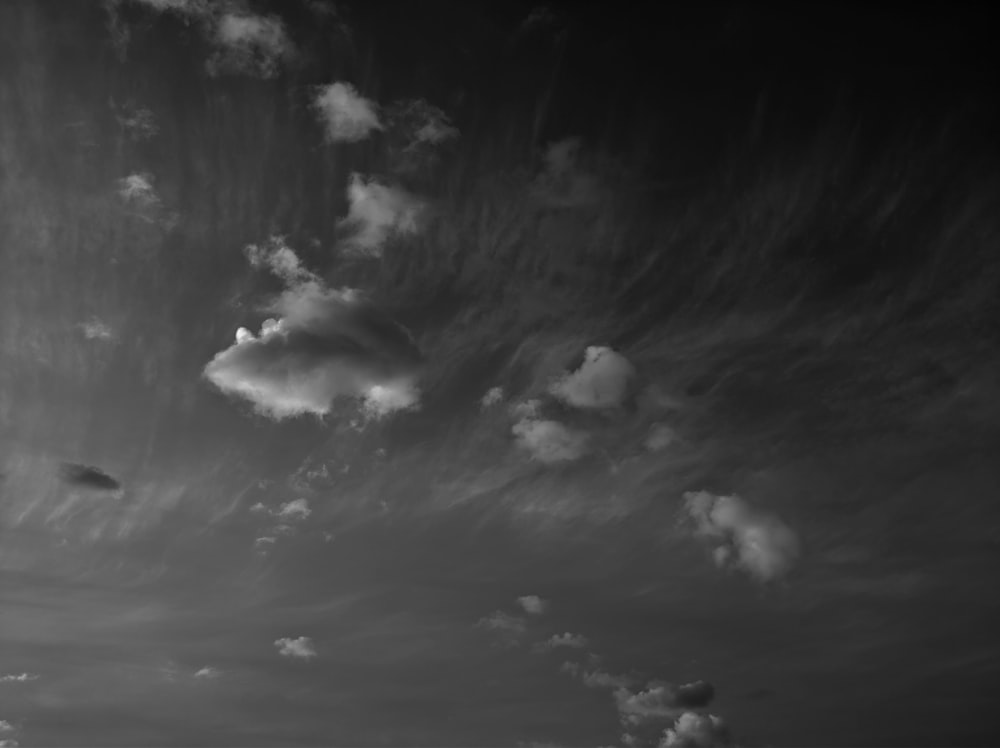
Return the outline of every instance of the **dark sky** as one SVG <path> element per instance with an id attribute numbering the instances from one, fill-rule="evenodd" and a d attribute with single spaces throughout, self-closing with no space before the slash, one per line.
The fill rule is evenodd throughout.
<path id="1" fill-rule="evenodd" d="M 0 746 L 50 746 L 827 746 L 996 745 L 1000 673 L 995 586 L 1000 546 L 1000 306 L 1000 185 L 994 27 L 983 5 L 683 4 L 651 11 L 641 4 L 195 0 L 12 0 L 0 4 Z"/>

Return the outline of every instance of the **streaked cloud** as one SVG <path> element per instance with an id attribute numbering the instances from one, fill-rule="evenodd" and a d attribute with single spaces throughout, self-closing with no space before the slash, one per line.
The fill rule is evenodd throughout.
<path id="1" fill-rule="evenodd" d="M 27 682 L 37 680 L 41 677 L 38 675 L 24 672 L 19 674 L 8 674 L 0 676 L 0 683 L 4 683 Z"/>
<path id="2" fill-rule="evenodd" d="M 373 257 L 380 257 L 385 243 L 394 236 L 415 235 L 419 230 L 419 219 L 424 209 L 424 203 L 401 188 L 384 185 L 373 179 L 365 179 L 356 173 L 351 176 L 347 191 L 349 207 L 347 216 L 338 222 L 338 228 L 348 234 L 341 247 L 350 253 Z"/>
<path id="3" fill-rule="evenodd" d="M 206 666 L 198 670 L 194 673 L 194 677 L 200 679 L 215 679 L 221 677 L 221 671 L 214 667 L 210 666 Z"/>
<path id="4" fill-rule="evenodd" d="M 205 366 L 204 376 L 223 392 L 251 401 L 259 413 L 278 420 L 305 414 L 322 415 L 329 413 L 335 399 L 343 397 L 358 400 L 366 416 L 376 418 L 419 405 L 416 376 L 421 356 L 410 334 L 354 289 L 331 290 L 310 273 L 292 274 L 293 264 L 280 243 L 276 250 L 282 256 L 269 264 L 286 281 L 287 289 L 264 308 L 277 316 L 263 321 L 258 335 L 245 328 L 237 329 L 235 342 Z"/>
<path id="5" fill-rule="evenodd" d="M 353 85 L 348 83 L 337 82 L 318 87 L 313 98 L 313 104 L 324 127 L 325 137 L 329 143 L 354 143 L 365 139 L 374 130 L 382 130 L 383 126 L 379 118 L 376 105 L 359 94 Z"/>
<path id="6" fill-rule="evenodd" d="M 684 493 L 685 510 L 696 525 L 696 534 L 714 545 L 714 556 L 718 566 L 739 568 L 761 581 L 770 581 L 786 575 L 797 562 L 800 551 L 799 539 L 795 532 L 777 517 L 759 512 L 751 508 L 747 502 L 738 496 L 720 496 L 704 491 Z"/>
<path id="7" fill-rule="evenodd" d="M 301 636 L 296 638 L 283 638 L 277 639 L 274 643 L 282 656 L 300 659 L 309 659 L 318 656 L 312 641 L 309 637 Z"/>
<path id="8" fill-rule="evenodd" d="M 527 613 L 531 615 L 539 615 L 545 612 L 548 607 L 548 601 L 536 595 L 525 595 L 517 598 L 517 602 L 522 609 Z"/>
<path id="9" fill-rule="evenodd" d="M 552 396 L 574 407 L 585 409 L 601 409 L 621 406 L 628 394 L 629 383 L 635 374 L 634 367 L 625 357 L 609 348 L 600 346 L 591 346 L 586 349 L 584 363 L 574 372 L 568 373 L 550 385 L 549 391 Z"/>
<path id="10" fill-rule="evenodd" d="M 587 639 L 582 635 L 567 632 L 560 634 L 556 634 L 541 643 L 536 647 L 540 650 L 550 650 L 558 648 L 569 648 L 582 649 L 587 647 L 589 643 Z"/>
<path id="11" fill-rule="evenodd" d="M 546 150 L 543 157 L 544 167 L 532 186 L 532 193 L 537 200 L 548 207 L 561 208 L 574 208 L 593 204 L 601 200 L 601 186 L 596 176 L 583 169 L 579 163 L 583 144 L 581 138 L 571 137 L 550 144 Z"/>

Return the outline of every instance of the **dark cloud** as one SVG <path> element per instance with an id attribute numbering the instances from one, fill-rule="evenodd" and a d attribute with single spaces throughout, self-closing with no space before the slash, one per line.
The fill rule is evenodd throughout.
<path id="1" fill-rule="evenodd" d="M 82 464 L 63 462 L 59 468 L 59 477 L 66 483 L 73 486 L 103 492 L 118 492 L 122 488 L 120 482 L 99 468 Z"/>

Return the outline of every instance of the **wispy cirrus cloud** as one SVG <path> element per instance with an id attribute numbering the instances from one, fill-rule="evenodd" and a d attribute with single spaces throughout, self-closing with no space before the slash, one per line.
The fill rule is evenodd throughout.
<path id="1" fill-rule="evenodd" d="M 278 420 L 305 414 L 326 415 L 338 397 L 358 400 L 366 416 L 376 418 L 417 406 L 420 400 L 415 378 L 422 357 L 410 334 L 354 289 L 331 289 L 315 276 L 302 269 L 292 251 L 279 241 L 272 242 L 273 258 L 265 261 L 258 252 L 249 253 L 276 272 L 286 283 L 287 289 L 265 306 L 265 310 L 278 315 L 264 321 L 258 334 L 239 327 L 234 344 L 216 355 L 204 368 L 205 377 L 222 391 L 249 400 L 261 414 Z"/>
<path id="2" fill-rule="evenodd" d="M 308 637 L 300 636 L 296 638 L 289 638 L 287 637 L 278 639 L 273 643 L 278 649 L 280 655 L 296 659 L 310 659 L 316 657 L 317 653 L 313 641 Z"/>
<path id="3" fill-rule="evenodd" d="M 383 129 L 375 103 L 359 94 L 355 87 L 348 83 L 337 82 L 316 88 L 312 103 L 324 127 L 324 135 L 329 143 L 355 143 L 365 139 L 374 131 Z"/>

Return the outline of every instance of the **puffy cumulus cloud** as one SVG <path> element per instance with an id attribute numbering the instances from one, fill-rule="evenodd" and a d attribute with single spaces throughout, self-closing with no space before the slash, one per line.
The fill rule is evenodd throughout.
<path id="1" fill-rule="evenodd" d="M 237 330 L 235 343 L 215 356 L 205 367 L 204 376 L 223 392 L 250 400 L 259 413 L 278 419 L 306 414 L 325 415 L 340 396 L 357 399 L 368 417 L 380 417 L 396 411 L 417 407 L 420 397 L 414 380 L 422 357 L 409 333 L 356 291 L 330 289 L 279 252 L 267 263 L 289 282 L 289 287 L 268 305 L 267 310 L 279 316 L 264 321 L 258 335 L 243 327 Z"/>
<path id="2" fill-rule="evenodd" d="M 628 394 L 629 385 L 635 373 L 634 367 L 625 357 L 609 348 L 600 346 L 591 346 L 586 349 L 584 363 L 574 372 L 568 373 L 550 385 L 549 392 L 558 399 L 572 406 L 583 409 L 601 409 L 621 406 Z"/>
<path id="3" fill-rule="evenodd" d="M 338 82 L 316 88 L 312 103 L 324 127 L 325 137 L 329 143 L 354 143 L 365 139 L 374 130 L 382 130 L 384 126 L 380 121 L 375 103 L 361 96 L 351 84 Z"/>
<path id="4" fill-rule="evenodd" d="M 225 13 L 216 20 L 212 39 L 217 49 L 207 62 L 207 70 L 212 76 L 226 73 L 251 75 L 263 78 L 271 78 L 277 75 L 281 63 L 294 55 L 294 46 L 281 20 L 274 16 L 263 16 L 246 13 Z"/>
<path id="5" fill-rule="evenodd" d="M 652 681 L 642 690 L 634 691 L 624 686 L 615 689 L 613 693 L 620 722 L 625 732 L 623 739 L 627 745 L 651 744 L 664 728 L 664 724 L 673 723 L 678 736 L 700 736 L 711 735 L 713 740 L 721 737 L 724 733 L 719 729 L 706 731 L 700 720 L 707 719 L 710 726 L 716 718 L 695 713 L 689 710 L 707 707 L 714 696 L 714 688 L 703 680 L 677 687 L 661 681 Z M 669 727 L 663 734 L 662 746 L 670 733 Z M 675 743 L 679 745 L 701 745 L 701 743 Z M 712 742 L 704 745 L 717 745 Z"/>
<path id="6" fill-rule="evenodd" d="M 15 729 L 12 724 L 5 720 L 0 720 L 0 733 L 6 733 L 13 732 Z"/>
<path id="7" fill-rule="evenodd" d="M 114 330 L 107 324 L 96 318 L 92 318 L 86 322 L 80 324 L 79 328 L 87 340 L 94 340 L 109 341 L 114 340 L 115 336 Z"/>
<path id="8" fill-rule="evenodd" d="M 318 282 L 319 278 L 302 265 L 301 261 L 293 249 L 286 244 L 283 237 L 273 236 L 264 244 L 250 244 L 245 248 L 244 253 L 252 267 L 259 269 L 267 269 L 290 285 L 307 282 Z"/>
<path id="9" fill-rule="evenodd" d="M 221 672 L 216 668 L 209 666 L 207 666 L 200 669 L 193 674 L 195 678 L 207 680 L 219 678 L 221 676 Z"/>
<path id="10" fill-rule="evenodd" d="M 301 636 L 293 639 L 288 637 L 277 639 L 274 643 L 282 656 L 300 659 L 310 659 L 316 657 L 317 653 L 311 639 L 305 636 Z"/>
<path id="11" fill-rule="evenodd" d="M 686 712 L 679 717 L 672 728 L 666 729 L 659 744 L 659 748 L 711 748 L 732 746 L 732 739 L 728 728 L 721 718 L 710 714 L 703 715 L 691 712 Z"/>
<path id="12" fill-rule="evenodd" d="M 118 181 L 118 193 L 123 202 L 129 205 L 145 209 L 154 208 L 160 206 L 160 200 L 153 185 L 153 177 L 147 173 L 135 173 L 123 178 Z"/>
<path id="13" fill-rule="evenodd" d="M 716 544 L 714 555 L 718 565 L 738 567 L 761 581 L 770 581 L 781 577 L 788 573 L 797 561 L 800 551 L 799 539 L 795 532 L 777 517 L 755 511 L 739 496 L 718 496 L 705 491 L 684 493 L 686 511 L 695 522 L 697 535 Z"/>
<path id="14" fill-rule="evenodd" d="M 41 677 L 39 675 L 25 672 L 18 674 L 8 674 L 0 676 L 0 683 L 4 683 L 27 682 L 37 680 Z"/>
<path id="15" fill-rule="evenodd" d="M 349 207 L 347 216 L 338 222 L 338 227 L 349 234 L 343 245 L 348 252 L 364 256 L 380 257 L 385 243 L 390 237 L 412 235 L 419 232 L 419 219 L 424 209 L 423 202 L 402 189 L 381 184 L 373 179 L 366 180 L 356 173 L 351 176 L 347 191 Z"/>
<path id="16" fill-rule="evenodd" d="M 540 615 L 548 609 L 549 602 L 537 595 L 527 595 L 516 598 L 518 605 L 527 613 L 531 615 Z"/>
<path id="17" fill-rule="evenodd" d="M 555 634 L 540 644 L 537 649 L 544 650 L 550 650 L 562 647 L 569 648 L 582 649 L 588 646 L 588 640 L 582 635 L 566 632 L 562 634 Z"/>
<path id="18" fill-rule="evenodd" d="M 489 389 L 483 396 L 480 401 L 480 407 L 483 409 L 487 409 L 501 402 L 504 396 L 504 392 L 502 387 L 496 386 Z"/>
<path id="19" fill-rule="evenodd" d="M 588 452 L 588 438 L 586 434 L 569 428 L 557 421 L 538 418 L 526 413 L 511 428 L 519 446 L 531 453 L 533 459 L 546 464 L 551 464 L 576 460 Z"/>
<path id="20" fill-rule="evenodd" d="M 179 12 L 186 15 L 199 16 L 209 13 L 209 7 L 208 0 L 130 0 L 135 4 L 148 7 L 159 12 L 170 11 Z"/>
<path id="21" fill-rule="evenodd" d="M 544 168 L 536 178 L 532 190 L 535 198 L 547 206 L 561 208 L 569 208 L 585 206 L 599 201 L 601 194 L 599 182 L 595 176 L 582 169 L 579 163 L 583 144 L 580 138 L 572 137 L 550 144 L 543 157 Z"/>
<path id="22" fill-rule="evenodd" d="M 278 519 L 295 521 L 307 519 L 312 513 L 306 498 L 300 498 L 282 504 L 274 514 Z"/>

